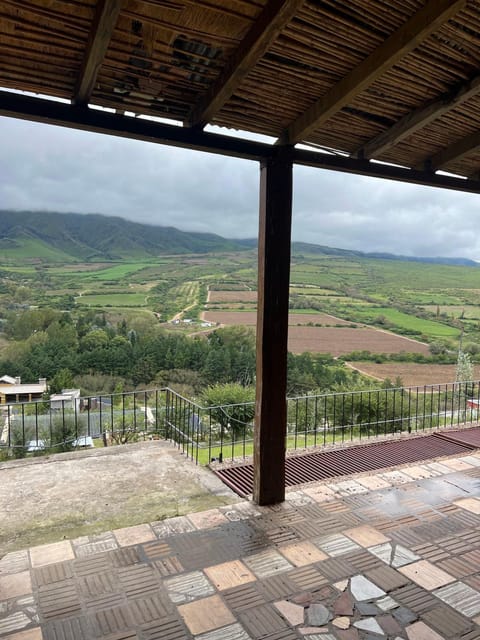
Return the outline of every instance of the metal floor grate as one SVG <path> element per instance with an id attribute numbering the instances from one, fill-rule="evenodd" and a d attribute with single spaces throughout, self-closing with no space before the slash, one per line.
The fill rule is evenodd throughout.
<path id="1" fill-rule="evenodd" d="M 472 429 L 437 433 L 431 435 L 406 439 L 352 446 L 342 449 L 314 452 L 286 458 L 286 486 L 292 486 L 323 479 L 386 468 L 397 465 L 426 460 L 437 457 L 461 454 L 471 449 L 480 448 L 480 426 Z M 245 464 L 213 471 L 222 481 L 240 496 L 245 497 L 251 494 L 253 489 L 253 464 Z"/>
<path id="2" fill-rule="evenodd" d="M 470 449 L 480 448 L 480 427 L 473 428 L 463 429 L 434 433 L 438 437 L 446 440 L 455 442 L 463 445 Z"/>

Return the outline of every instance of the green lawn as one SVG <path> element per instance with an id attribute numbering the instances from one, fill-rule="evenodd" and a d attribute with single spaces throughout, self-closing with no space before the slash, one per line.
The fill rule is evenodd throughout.
<path id="1" fill-rule="evenodd" d="M 337 428 L 335 433 L 331 432 L 326 433 L 308 434 L 300 433 L 296 435 L 289 435 L 286 440 L 286 447 L 289 451 L 302 449 L 315 446 L 320 447 L 323 445 L 339 444 L 343 442 L 347 443 L 355 439 L 362 440 L 367 440 L 368 436 L 364 434 L 360 435 L 360 429 L 356 427 L 352 429 L 346 428 L 342 432 L 342 428 Z M 249 440 L 234 445 L 223 443 L 223 460 L 226 461 L 235 458 L 239 459 L 253 455 L 253 441 Z M 209 452 L 208 447 L 198 449 L 198 463 L 204 465 L 208 464 L 212 458 L 217 458 L 222 450 L 221 446 L 212 446 Z M 196 460 L 196 454 L 195 449 L 189 448 L 188 454 Z M 383 435 L 383 431 L 379 426 L 379 435 Z M 371 433 L 370 438 L 375 437 L 375 434 Z"/>

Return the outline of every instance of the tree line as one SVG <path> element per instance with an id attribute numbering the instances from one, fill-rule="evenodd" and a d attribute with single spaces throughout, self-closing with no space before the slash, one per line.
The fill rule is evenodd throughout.
<path id="1" fill-rule="evenodd" d="M 186 394 L 195 395 L 207 387 L 219 383 L 236 383 L 244 387 L 254 386 L 256 361 L 254 333 L 248 327 L 227 327 L 199 336 L 191 336 L 165 329 L 160 325 L 136 323 L 130 327 L 125 319 L 113 324 L 107 320 L 105 314 L 89 311 L 76 315 L 46 308 L 38 308 L 10 315 L 3 330 L 11 343 L 0 356 L 0 369 L 2 375 L 21 376 L 23 382 L 36 381 L 40 376 L 49 379 L 51 390 L 55 392 L 65 387 L 80 386 L 83 394 L 120 391 L 149 386 L 171 386 Z M 350 386 L 358 374 L 351 371 L 328 355 L 307 353 L 296 355 L 289 353 L 288 358 L 288 395 L 302 394 L 314 390 L 327 390 L 342 386 Z"/>

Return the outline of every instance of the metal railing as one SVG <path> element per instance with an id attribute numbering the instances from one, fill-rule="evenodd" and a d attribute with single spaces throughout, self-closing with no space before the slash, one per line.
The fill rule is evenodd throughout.
<path id="1" fill-rule="evenodd" d="M 165 400 L 166 388 L 134 392 L 102 395 L 51 401 L 47 400 L 9 404 L 0 406 L 0 454 L 1 458 L 14 457 L 24 457 L 29 454 L 40 455 L 47 453 L 124 443 L 142 439 L 165 438 Z"/>
<path id="2" fill-rule="evenodd" d="M 392 436 L 402 433 L 415 433 L 433 429 L 449 428 L 477 423 L 480 409 L 480 381 L 383 389 L 375 389 L 287 398 L 287 424 L 286 447 L 290 450 L 340 444 L 352 441 Z M 165 412 L 166 426 L 164 434 L 196 462 L 205 464 L 213 460 L 222 461 L 243 459 L 253 454 L 254 403 L 204 407 L 170 390 L 166 391 L 167 406 Z"/>
<path id="3" fill-rule="evenodd" d="M 205 407 L 166 388 L 118 394 L 106 394 L 57 403 L 47 401 L 11 404 L 0 407 L 0 457 L 20 457 L 81 448 L 159 438 L 171 441 L 197 464 L 207 464 L 213 460 L 223 461 L 248 458 L 253 452 L 253 427 L 255 408 L 254 403 L 224 405 Z M 406 432 L 410 433 L 477 423 L 480 404 L 480 381 L 426 386 L 362 390 L 287 398 L 287 450 L 331 445 Z"/>

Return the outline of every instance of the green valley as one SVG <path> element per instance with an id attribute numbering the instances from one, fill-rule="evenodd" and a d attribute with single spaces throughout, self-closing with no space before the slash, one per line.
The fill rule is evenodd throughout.
<path id="1" fill-rule="evenodd" d="M 229 240 L 208 234 L 188 234 L 174 229 L 139 225 L 118 219 L 62 214 L 36 214 L 38 222 L 46 215 L 46 223 L 37 237 L 33 231 L 35 214 L 18 214 L 17 225 L 13 226 L 14 212 L 0 212 L 1 243 L 5 249 L 0 271 L 0 316 L 3 333 L 0 343 L 0 364 L 16 375 L 12 359 L 41 343 L 49 340 L 49 322 L 34 320 L 34 315 L 54 311 L 56 324 L 76 326 L 76 365 L 71 367 L 60 357 L 56 367 L 51 357 L 45 365 L 26 366 L 24 375 L 53 375 L 64 367 L 77 376 L 88 371 L 125 377 L 130 385 L 149 384 L 158 373 L 158 361 L 146 351 L 135 365 L 135 375 L 128 375 L 127 363 L 119 364 L 120 352 L 109 365 L 100 365 L 96 357 L 87 358 L 81 344 L 85 334 L 101 329 L 119 350 L 124 338 L 130 342 L 160 331 L 166 335 L 201 341 L 221 325 L 242 324 L 251 332 L 255 323 L 256 291 L 256 252 L 251 242 Z M 338 358 L 336 368 L 345 360 L 434 364 L 453 364 L 460 344 L 475 359 L 480 352 L 480 268 L 473 263 L 464 264 L 403 260 L 391 256 L 374 257 L 358 252 L 294 243 L 291 263 L 290 316 L 290 350 L 297 355 L 308 351 L 316 358 Z M 188 356 L 163 358 L 161 369 L 188 369 Z M 87 234 L 86 224 L 95 227 Z M 106 235 L 114 230 L 108 243 Z"/>

